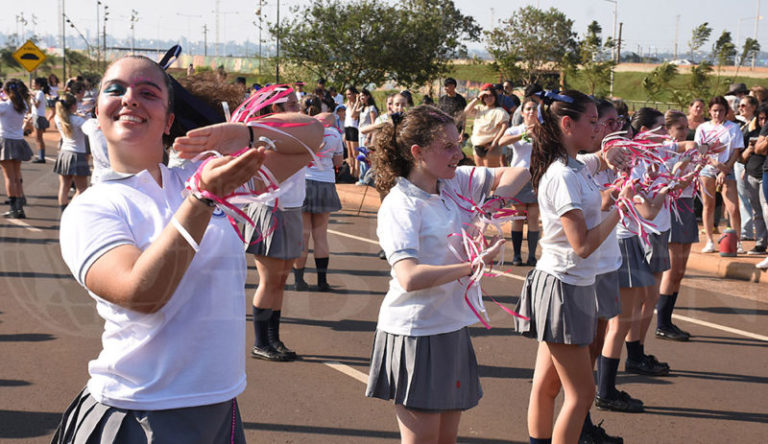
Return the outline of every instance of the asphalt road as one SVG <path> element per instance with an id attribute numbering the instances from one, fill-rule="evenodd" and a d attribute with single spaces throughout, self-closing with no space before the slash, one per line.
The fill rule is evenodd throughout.
<path id="1" fill-rule="evenodd" d="M 282 335 L 285 342 L 303 357 L 294 363 L 273 363 L 247 359 L 248 387 L 238 399 L 249 443 L 359 443 L 396 442 L 399 437 L 391 403 L 364 397 L 364 384 L 379 304 L 386 292 L 389 268 L 377 255 L 374 212 L 343 211 L 332 216 L 329 235 L 332 251 L 329 280 L 335 292 L 286 292 Z M 25 222 L 0 219 L 0 442 L 48 442 L 62 412 L 87 381 L 87 362 L 99 353 L 102 324 L 88 295 L 72 278 L 60 257 L 58 241 L 58 210 L 55 197 L 57 179 L 51 164 L 22 166 L 29 203 Z M 653 378 L 619 373 L 620 387 L 645 402 L 647 413 L 633 415 L 598 411 L 591 413 L 612 434 L 622 435 L 627 443 L 765 443 L 768 430 L 768 305 L 738 296 L 766 290 L 757 284 L 694 275 L 686 278 L 678 304 L 678 324 L 695 336 L 689 344 L 649 339 L 645 348 L 672 366 L 669 377 Z M 485 395 L 479 406 L 462 415 L 459 442 L 472 443 L 528 442 L 525 421 L 536 343 L 515 334 L 511 316 L 487 302 L 493 328 L 488 331 L 478 324 L 472 331 Z M 509 275 L 485 280 L 486 290 L 504 304 L 514 307 L 527 267 L 513 267 Z M 259 280 L 250 260 L 246 306 Z M 314 284 L 314 271 L 307 269 L 307 281 Z M 249 327 L 249 343 L 254 336 Z"/>

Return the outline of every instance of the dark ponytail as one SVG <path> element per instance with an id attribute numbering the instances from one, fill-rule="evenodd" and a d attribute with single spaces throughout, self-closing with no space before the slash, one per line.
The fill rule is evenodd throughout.
<path id="1" fill-rule="evenodd" d="M 631 126 L 635 134 L 639 133 L 642 127 L 650 129 L 654 129 L 656 122 L 659 117 L 663 117 L 662 113 L 654 108 L 646 107 L 638 109 L 632 116 L 631 121 Z"/>
<path id="2" fill-rule="evenodd" d="M 579 119 L 586 110 L 587 106 L 594 103 L 593 99 L 579 91 L 569 90 L 558 93 L 553 93 L 546 91 L 541 93 L 541 102 L 539 106 L 539 121 L 533 130 L 533 138 L 530 170 L 534 187 L 537 188 L 540 180 L 544 173 L 552 163 L 559 159 L 567 160 L 568 154 L 562 143 L 562 133 L 560 127 L 560 119 L 566 115 L 575 120 Z"/>
<path id="3" fill-rule="evenodd" d="M 374 142 L 373 165 L 376 172 L 376 189 L 381 192 L 386 193 L 395 185 L 398 177 L 407 177 L 412 171 L 414 160 L 410 150 L 413 145 L 424 147 L 431 145 L 440 135 L 444 134 L 446 125 L 455 125 L 453 118 L 435 107 L 427 105 L 422 105 L 411 109 L 401 115 L 398 113 L 391 115 L 391 121 L 385 124 L 378 133 Z"/>
<path id="4" fill-rule="evenodd" d="M 4 90 L 11 101 L 16 112 L 21 113 L 26 113 L 28 109 L 27 106 L 27 100 L 29 93 L 27 86 L 21 81 L 17 79 L 9 79 L 4 86 Z"/>

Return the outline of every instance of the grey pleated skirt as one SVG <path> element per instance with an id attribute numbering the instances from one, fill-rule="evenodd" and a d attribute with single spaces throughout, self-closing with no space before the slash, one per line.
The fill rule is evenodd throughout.
<path id="1" fill-rule="evenodd" d="M 244 237 L 246 241 L 246 253 L 286 260 L 298 258 L 301 254 L 303 249 L 303 232 L 302 207 L 290 208 L 282 210 L 274 207 L 260 204 L 249 204 L 246 210 L 247 214 L 255 223 L 255 227 L 246 224 Z"/>
<path id="2" fill-rule="evenodd" d="M 525 336 L 546 342 L 580 345 L 592 344 L 595 336 L 597 319 L 597 309 L 594 285 L 578 286 L 564 283 L 554 276 L 538 269 L 533 269 L 527 275 L 516 310 L 520 314 L 530 319 L 515 318 L 516 330 Z"/>
<path id="3" fill-rule="evenodd" d="M 335 183 L 317 181 L 313 180 L 306 180 L 306 194 L 302 210 L 303 212 L 315 214 L 328 213 L 341 210 L 342 206 L 336 188 Z"/>
<path id="4" fill-rule="evenodd" d="M 16 139 L 0 138 L 0 161 L 12 160 L 27 161 L 32 158 L 33 153 L 28 143 L 23 139 Z"/>
<path id="5" fill-rule="evenodd" d="M 64 150 L 60 150 L 53 168 L 54 172 L 61 175 L 74 176 L 90 176 L 91 173 L 86 154 Z"/>
<path id="6" fill-rule="evenodd" d="M 532 185 L 532 182 L 529 182 L 525 184 L 523 188 L 519 191 L 517 195 L 513 197 L 519 201 L 519 202 L 524 204 L 537 203 L 537 196 Z"/>
<path id="7" fill-rule="evenodd" d="M 616 316 L 621 313 L 620 298 L 619 272 L 616 270 L 611 272 L 600 274 L 595 277 L 595 287 L 597 310 L 598 318 L 607 320 Z"/>
<path id="8" fill-rule="evenodd" d="M 654 285 L 655 281 L 654 277 L 645 256 L 645 250 L 638 236 L 632 236 L 628 238 L 619 239 L 619 245 L 622 257 L 622 263 L 619 269 L 619 284 L 621 288 L 636 288 Z"/>
<path id="9" fill-rule="evenodd" d="M 464 328 L 454 332 L 428 336 L 410 336 L 396 335 L 377 330 L 375 334 L 366 396 L 388 400 L 393 399 L 396 404 L 400 404 L 410 409 L 430 411 L 465 410 L 476 406 L 483 394 L 479 378 L 478 365 L 468 330 Z"/>
<path id="10" fill-rule="evenodd" d="M 693 198 L 678 198 L 679 205 L 678 210 L 680 218 L 679 222 L 673 213 L 672 215 L 670 232 L 669 237 L 669 242 L 674 243 L 689 244 L 698 243 L 699 239 L 698 226 L 696 216 L 693 209 L 694 205 Z"/>
<path id="11" fill-rule="evenodd" d="M 653 273 L 659 273 L 670 269 L 670 261 L 668 245 L 670 235 L 668 230 L 657 234 L 650 234 L 648 237 L 650 245 L 644 244 L 644 249 L 646 261 L 648 262 L 650 271 Z"/>
<path id="12" fill-rule="evenodd" d="M 144 411 L 121 409 L 101 404 L 94 399 L 86 388 L 76 398 L 64 414 L 51 444 L 116 443 L 145 443 L 156 442 L 167 443 L 176 442 L 205 444 L 210 443 L 245 443 L 244 431 L 237 402 L 233 400 L 210 405 L 164 410 Z"/>

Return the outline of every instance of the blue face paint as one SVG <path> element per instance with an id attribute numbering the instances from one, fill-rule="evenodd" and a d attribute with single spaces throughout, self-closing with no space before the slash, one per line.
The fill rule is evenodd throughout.
<path id="1" fill-rule="evenodd" d="M 106 88 L 104 92 L 110 95 L 119 97 L 124 95 L 127 91 L 126 87 L 122 85 L 117 83 L 112 84 Z"/>

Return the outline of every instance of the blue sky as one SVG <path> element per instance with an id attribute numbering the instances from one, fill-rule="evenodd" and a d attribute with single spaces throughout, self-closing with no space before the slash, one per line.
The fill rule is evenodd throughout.
<path id="1" fill-rule="evenodd" d="M 618 0 L 618 20 L 624 23 L 625 51 L 671 51 L 674 45 L 676 16 L 680 15 L 678 44 L 680 54 L 687 52 L 687 42 L 694 27 L 708 21 L 714 29 L 713 40 L 724 29 L 730 30 L 735 40 L 738 29 L 740 42 L 753 35 L 757 0 L 633 0 Z M 138 0 L 126 1 L 102 0 L 111 9 L 107 32 L 123 39 L 129 36 L 129 19 L 132 9 L 139 11 L 139 20 L 136 24 L 136 35 L 149 39 L 174 39 L 192 33 L 191 40 L 202 39 L 202 25 L 207 24 L 210 30 L 208 38 L 211 43 L 215 38 L 214 0 L 193 0 L 161 2 L 154 0 Z M 581 35 L 591 20 L 598 20 L 607 36 L 613 31 L 613 4 L 605 0 L 455 0 L 456 5 L 466 14 L 473 16 L 483 28 L 510 16 L 515 9 L 527 5 L 537 5 L 542 8 L 556 7 L 575 21 L 574 29 Z M 220 0 L 220 41 L 257 41 L 257 29 L 252 23 L 256 18 L 254 11 L 258 6 L 259 0 Z M 34 2 L 20 2 L 17 11 L 6 5 L 0 18 L 0 32 L 14 33 L 20 28 L 15 16 L 21 12 L 28 22 L 27 33 L 32 26 L 30 16 L 35 15 L 38 23 L 37 30 L 58 33 L 58 9 L 61 0 L 38 0 Z M 66 0 L 66 12 L 83 34 L 89 35 L 95 32 L 96 12 L 96 0 Z M 768 50 L 768 2 L 763 0 L 760 13 L 767 18 L 759 21 L 759 40 Z M 290 15 L 290 7 L 309 3 L 301 0 L 281 0 L 281 16 Z M 274 20 L 276 0 L 268 0 L 263 12 L 270 20 Z"/>

